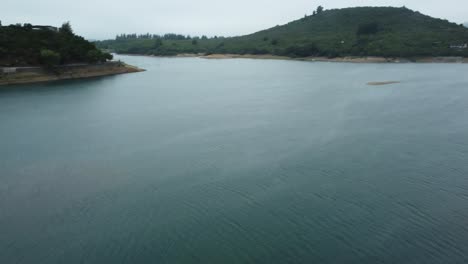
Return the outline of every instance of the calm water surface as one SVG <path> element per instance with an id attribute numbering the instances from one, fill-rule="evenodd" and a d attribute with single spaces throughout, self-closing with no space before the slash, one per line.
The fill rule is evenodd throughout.
<path id="1" fill-rule="evenodd" d="M 446 64 L 350 64 L 236 59 L 232 60 L 175 59 L 123 57 L 125 61 L 146 68 L 148 72 L 95 79 L 9 87 L 0 89 L 0 263 L 339 263 L 468 263 L 468 65 Z M 366 86 L 367 81 L 395 81 L 402 83 L 385 86 Z"/>

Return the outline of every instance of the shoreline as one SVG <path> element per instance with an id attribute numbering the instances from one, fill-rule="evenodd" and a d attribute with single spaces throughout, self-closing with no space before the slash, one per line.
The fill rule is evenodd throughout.
<path id="1" fill-rule="evenodd" d="M 404 58 L 391 58 L 370 56 L 362 57 L 352 56 L 331 58 L 323 57 L 309 57 L 295 58 L 291 57 L 267 54 L 263 55 L 256 55 L 246 54 L 242 55 L 238 54 L 208 54 L 210 55 L 200 54 L 183 53 L 172 56 L 162 56 L 138 54 L 119 54 L 117 55 L 134 56 L 139 56 L 163 58 L 190 58 L 213 59 L 257 59 L 280 60 L 306 61 L 311 62 L 330 62 L 353 63 L 461 63 L 468 63 L 468 58 L 460 57 L 426 57 Z"/>
<path id="2" fill-rule="evenodd" d="M 82 79 L 97 77 L 117 75 L 122 74 L 146 71 L 137 67 L 120 62 L 108 62 L 102 64 L 64 65 L 57 68 L 52 71 L 51 70 L 47 70 L 41 67 L 10 67 L 0 68 L 0 86 L 19 84 L 29 84 L 47 82 L 63 80 Z"/>

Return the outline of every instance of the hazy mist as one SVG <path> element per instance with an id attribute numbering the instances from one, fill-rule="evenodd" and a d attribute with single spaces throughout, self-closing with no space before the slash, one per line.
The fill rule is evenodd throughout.
<path id="1" fill-rule="evenodd" d="M 82 0 L 78 1 L 44 0 L 39 1 L 25 0 L 2 0 L 0 19 L 3 24 L 22 23 L 59 25 L 65 21 L 70 21 L 76 33 L 91 39 L 104 39 L 111 38 L 120 33 L 155 33 L 159 34 L 171 32 L 190 35 L 218 35 L 229 36 L 246 34 L 291 21 L 312 13 L 316 6 L 323 5 L 326 9 L 356 6 L 404 6 L 435 17 L 447 19 L 453 22 L 461 23 L 468 21 L 468 1 L 460 0 L 433 1 L 421 0 L 333 0 L 324 1 L 296 0 L 285 1 L 281 0 L 239 0 L 235 1 L 217 0 L 201 0 L 197 1 L 187 0 L 142 0 L 126 1 L 104 0 Z"/>

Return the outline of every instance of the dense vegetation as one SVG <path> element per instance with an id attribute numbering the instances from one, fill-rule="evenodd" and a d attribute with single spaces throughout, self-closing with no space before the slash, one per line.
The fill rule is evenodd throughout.
<path id="1" fill-rule="evenodd" d="M 36 66 L 40 65 L 50 67 L 62 64 L 79 63 L 93 63 L 102 62 L 112 59 L 112 55 L 104 52 L 96 48 L 95 44 L 91 43 L 83 38 L 74 34 L 72 29 L 69 23 L 64 23 L 60 28 L 31 26 L 31 24 L 3 26 L 0 25 L 0 66 Z"/>
<path id="2" fill-rule="evenodd" d="M 101 41 L 97 43 L 98 47 L 119 53 L 157 55 L 173 55 L 185 53 L 273 54 L 294 57 L 321 56 L 335 57 L 340 56 L 374 56 L 397 57 L 436 56 L 468 56 L 468 49 L 452 47 L 468 43 L 468 29 L 463 26 L 444 20 L 430 17 L 406 8 L 380 7 L 364 7 L 328 10 L 320 7 L 311 15 L 282 26 L 278 26 L 246 36 L 225 38 L 221 37 L 205 38 L 193 37 L 170 34 L 164 36 L 152 35 L 120 35 L 114 40 Z"/>

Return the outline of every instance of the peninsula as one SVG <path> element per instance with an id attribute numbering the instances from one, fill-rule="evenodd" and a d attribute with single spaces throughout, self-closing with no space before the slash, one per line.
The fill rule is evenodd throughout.
<path id="1" fill-rule="evenodd" d="M 0 85 L 39 82 L 68 79 L 86 78 L 119 74 L 143 71 L 141 69 L 119 62 L 112 61 L 113 57 L 110 53 L 104 52 L 99 49 L 92 43 L 79 36 L 75 35 L 69 23 L 65 23 L 59 28 L 49 26 L 45 26 L 26 24 L 19 24 L 7 26 L 0 26 Z"/>
<path id="2" fill-rule="evenodd" d="M 282 26 L 277 26 L 248 35 L 235 37 L 205 36 L 197 37 L 174 34 L 157 35 L 151 34 L 121 34 L 112 40 L 100 41 L 96 43 L 99 48 L 122 54 L 132 54 L 158 56 L 206 56 L 218 58 L 247 57 L 260 58 L 292 58 L 296 59 L 368 62 L 404 62 L 408 61 L 427 62 L 467 62 L 468 52 L 468 28 L 460 24 L 452 23 L 446 20 L 431 17 L 409 9 L 405 7 L 362 7 L 326 10 L 320 6 L 311 14 Z"/>

